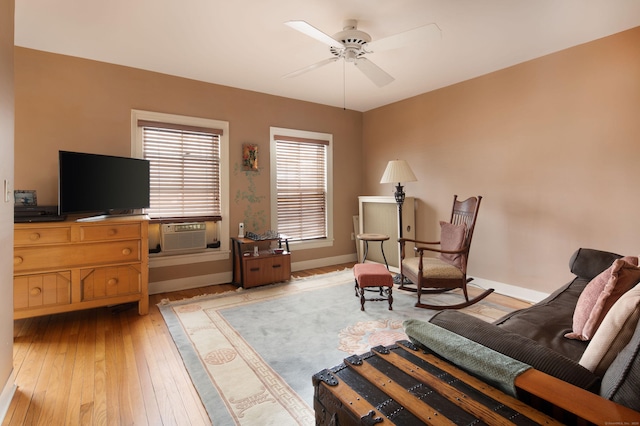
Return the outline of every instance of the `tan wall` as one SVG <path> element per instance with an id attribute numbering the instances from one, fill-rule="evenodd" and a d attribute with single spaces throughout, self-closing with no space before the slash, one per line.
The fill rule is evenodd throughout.
<path id="1" fill-rule="evenodd" d="M 294 252 L 294 262 L 352 253 L 351 216 L 357 213 L 357 195 L 391 195 L 393 188 L 378 183 L 388 159 L 405 158 L 410 162 L 420 182 L 406 184 L 407 193 L 419 199 L 417 231 L 420 238 L 438 237 L 437 221 L 448 216 L 453 193 L 464 197 L 480 194 L 484 196 L 470 261 L 470 272 L 478 277 L 549 292 L 570 278 L 566 262 L 577 247 L 592 247 L 623 253 L 640 253 L 637 190 L 640 174 L 635 164 L 640 152 L 640 50 L 640 28 L 635 29 L 361 114 L 354 112 L 102 63 L 18 48 L 15 52 L 16 86 L 16 188 L 37 190 L 40 204 L 56 204 L 56 158 L 59 148 L 128 156 L 130 140 L 129 115 L 132 108 L 229 120 L 232 158 L 231 209 L 232 236 L 237 222 L 245 219 L 248 203 L 235 198 L 253 182 L 264 200 L 250 209 L 269 224 L 269 186 L 268 137 L 269 125 L 334 133 L 335 231 L 335 248 Z M 229 261 L 156 271 L 151 281 L 230 270 Z M 238 170 L 241 144 L 247 142 L 260 144 L 260 172 L 249 177 Z"/>
<path id="2" fill-rule="evenodd" d="M 352 216 L 358 212 L 357 198 L 361 187 L 362 165 L 360 161 L 362 137 L 362 113 L 216 85 L 135 69 L 22 48 L 15 48 L 16 129 L 15 152 L 16 187 L 20 189 L 36 189 L 40 205 L 57 205 L 57 154 L 60 149 L 124 156 L 130 155 L 130 120 L 131 108 L 229 121 L 231 167 L 230 206 L 231 235 L 236 234 L 238 222 L 244 221 L 249 205 L 241 196 L 253 182 L 256 188 L 255 195 L 264 198 L 250 207 L 264 228 L 248 230 L 263 232 L 270 227 L 269 180 L 269 127 L 274 126 L 329 133 L 334 135 L 334 221 L 335 243 L 332 248 L 300 251 L 293 251 L 293 262 L 350 254 L 354 252 L 354 244 L 351 240 Z M 151 271 L 151 282 L 231 270 L 231 262 L 200 263 L 195 267 L 162 268 Z M 260 172 L 242 172 L 240 168 L 242 143 L 258 143 Z"/>
<path id="3" fill-rule="evenodd" d="M 0 200 L 0 287 L 3 295 L 0 299 L 0 403 L 8 403 L 11 397 L 8 393 L 11 387 L 4 387 L 9 384 L 13 367 L 13 245 L 13 204 L 11 198 L 6 203 L 4 195 L 4 180 L 8 182 L 10 190 L 13 186 L 14 110 L 13 67 L 14 57 L 13 53 L 14 35 L 14 0 L 0 0 L 0 153 L 0 188 L 3 188 Z"/>
<path id="4" fill-rule="evenodd" d="M 569 280 L 568 259 L 578 247 L 589 247 L 636 255 L 640 253 L 640 200 L 638 193 L 640 181 L 640 27 L 613 36 L 544 57 L 439 90 L 364 113 L 364 195 L 390 195 L 392 188 L 378 183 L 388 159 L 408 159 L 419 181 L 405 185 L 407 194 L 418 198 L 417 233 L 420 238 L 438 238 L 437 220 L 449 218 L 453 193 L 465 197 L 479 194 L 484 195 L 470 257 L 470 272 L 478 277 L 548 292 Z"/>

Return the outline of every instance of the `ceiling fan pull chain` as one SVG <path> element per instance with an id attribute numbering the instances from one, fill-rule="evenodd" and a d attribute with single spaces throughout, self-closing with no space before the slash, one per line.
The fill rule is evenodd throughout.
<path id="1" fill-rule="evenodd" d="M 344 60 L 343 63 L 343 110 L 346 110 L 346 64 Z"/>

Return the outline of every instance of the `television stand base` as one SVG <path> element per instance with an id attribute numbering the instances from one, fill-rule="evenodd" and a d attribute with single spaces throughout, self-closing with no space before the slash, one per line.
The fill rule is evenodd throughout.
<path id="1" fill-rule="evenodd" d="M 126 213 L 122 214 L 103 214 L 95 216 L 85 217 L 80 218 L 76 219 L 76 222 L 88 222 L 99 221 L 118 218 L 133 217 L 141 217 L 146 220 L 148 220 L 147 215 L 136 213 Z"/>

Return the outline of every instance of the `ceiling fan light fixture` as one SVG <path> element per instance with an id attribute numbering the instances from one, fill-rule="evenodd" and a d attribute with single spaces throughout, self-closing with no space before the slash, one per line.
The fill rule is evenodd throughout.
<path id="1" fill-rule="evenodd" d="M 354 49 L 350 48 L 346 48 L 344 54 L 344 58 L 346 62 L 354 63 L 358 56 L 358 52 Z"/>

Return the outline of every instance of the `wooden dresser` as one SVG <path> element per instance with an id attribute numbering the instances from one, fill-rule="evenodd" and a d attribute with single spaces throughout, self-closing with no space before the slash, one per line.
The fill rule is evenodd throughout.
<path id="1" fill-rule="evenodd" d="M 148 313 L 148 221 L 146 216 L 131 216 L 84 222 L 73 221 L 37 223 L 20 223 L 14 225 L 14 318 L 17 319 L 132 302 L 138 302 L 138 310 L 141 315 Z"/>

